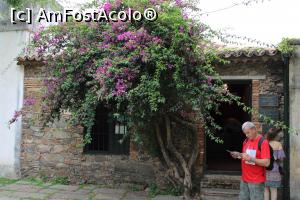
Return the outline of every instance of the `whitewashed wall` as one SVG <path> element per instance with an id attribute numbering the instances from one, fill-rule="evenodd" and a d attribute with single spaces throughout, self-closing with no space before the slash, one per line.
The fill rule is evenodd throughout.
<path id="1" fill-rule="evenodd" d="M 21 108 L 23 100 L 23 80 L 24 72 L 22 67 L 17 65 L 15 60 L 28 41 L 29 35 L 28 31 L 24 30 L 12 31 L 7 30 L 0 32 L 0 176 L 9 177 L 19 177 L 19 158 L 20 148 L 21 126 L 21 120 L 19 120 L 9 128 L 7 122 L 12 118 L 15 111 Z"/>
<path id="2" fill-rule="evenodd" d="M 8 129 L 8 122 L 13 116 L 15 111 L 21 109 L 23 102 L 23 83 L 24 71 L 23 67 L 17 65 L 16 59 L 27 44 L 29 44 L 30 38 L 30 32 L 37 30 L 39 26 L 43 25 L 44 26 L 55 25 L 56 23 L 41 23 L 33 21 L 33 24 L 29 25 L 25 23 L 11 24 L 10 19 L 10 8 L 4 0 L 0 0 L 0 177 L 9 177 L 14 178 L 20 176 L 19 167 L 20 163 L 19 161 L 21 133 L 21 118 Z M 33 20 L 35 16 L 40 7 L 38 6 L 33 9 Z M 47 10 L 52 11 L 50 4 L 42 6 Z M 57 6 L 62 9 L 58 3 Z"/>

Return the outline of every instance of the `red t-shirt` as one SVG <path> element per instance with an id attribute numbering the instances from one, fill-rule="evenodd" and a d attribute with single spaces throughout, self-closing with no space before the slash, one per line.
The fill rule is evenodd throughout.
<path id="1" fill-rule="evenodd" d="M 266 168 L 261 166 L 255 165 L 257 164 L 247 162 L 242 160 L 242 179 L 244 182 L 257 183 L 262 183 L 266 181 Z M 270 159 L 270 151 L 269 147 L 268 142 L 267 140 L 264 140 L 261 145 L 261 151 L 258 150 L 258 144 L 259 140 L 262 136 L 260 134 L 260 136 L 253 140 L 247 139 L 243 144 L 243 148 L 242 152 L 248 154 L 252 157 L 254 157 L 258 159 Z"/>

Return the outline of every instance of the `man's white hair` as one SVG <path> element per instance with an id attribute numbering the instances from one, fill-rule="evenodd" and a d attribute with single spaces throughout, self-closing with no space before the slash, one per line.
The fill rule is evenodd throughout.
<path id="1" fill-rule="evenodd" d="M 255 124 L 249 121 L 248 121 L 244 123 L 243 122 L 242 129 L 242 130 L 249 129 L 256 129 L 256 128 Z"/>

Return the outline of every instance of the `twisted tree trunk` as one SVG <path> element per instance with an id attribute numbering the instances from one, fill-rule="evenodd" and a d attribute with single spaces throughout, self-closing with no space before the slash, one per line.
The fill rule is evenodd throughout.
<path id="1" fill-rule="evenodd" d="M 159 145 L 164 159 L 166 163 L 169 168 L 173 173 L 174 178 L 176 179 L 178 183 L 183 185 L 184 189 L 184 199 L 191 199 L 191 193 L 193 185 L 192 180 L 192 169 L 195 162 L 198 156 L 199 150 L 199 146 L 197 138 L 197 130 L 195 125 L 193 124 L 175 117 L 170 118 L 169 116 L 165 116 L 163 120 L 162 120 L 165 127 L 165 133 L 166 141 L 164 144 L 162 132 L 158 123 L 155 124 L 156 134 Z M 191 145 L 191 153 L 187 162 L 184 157 L 178 150 L 174 145 L 172 139 L 172 135 L 171 119 L 176 123 L 180 124 L 180 125 L 185 127 L 192 131 L 193 137 L 195 138 L 193 141 L 194 145 Z M 179 163 L 178 165 L 174 163 Z"/>
<path id="2" fill-rule="evenodd" d="M 157 139 L 162 153 L 164 159 L 168 167 L 172 170 L 174 178 L 180 183 L 183 183 L 183 181 L 181 177 L 180 176 L 179 171 L 177 167 L 171 160 L 168 153 L 167 152 L 161 136 L 161 132 L 159 126 L 159 124 L 155 124 L 156 132 Z"/>

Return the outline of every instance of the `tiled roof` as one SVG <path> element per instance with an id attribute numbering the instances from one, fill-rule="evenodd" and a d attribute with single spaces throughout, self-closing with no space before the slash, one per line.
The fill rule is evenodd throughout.
<path id="1" fill-rule="evenodd" d="M 251 57 L 272 56 L 278 55 L 280 53 L 277 49 L 273 48 L 239 48 L 241 49 L 235 48 L 219 48 L 219 55 L 224 58 L 231 58 L 246 57 L 250 58 Z M 17 59 L 18 63 L 20 63 L 28 61 L 40 61 L 47 60 L 47 58 L 45 57 L 40 57 L 36 55 L 28 55 L 24 56 L 19 56 Z"/>
<path id="2" fill-rule="evenodd" d="M 274 56 L 280 53 L 279 52 L 277 49 L 273 48 L 253 48 L 229 49 L 223 48 L 219 50 L 219 55 L 225 58 L 230 58 L 245 57 L 249 57 L 247 58 L 258 56 L 258 57 L 263 56 Z"/>
<path id="3" fill-rule="evenodd" d="M 44 56 L 40 56 L 35 52 L 31 52 L 26 54 L 25 53 L 21 53 L 16 59 L 18 63 L 19 64 L 31 62 L 41 62 L 46 61 L 49 57 L 50 59 L 51 55 Z"/>
<path id="4" fill-rule="evenodd" d="M 36 55 L 33 55 L 29 56 L 21 56 L 17 57 L 17 61 L 19 62 L 32 61 L 41 61 L 45 60 L 45 59 Z"/>

